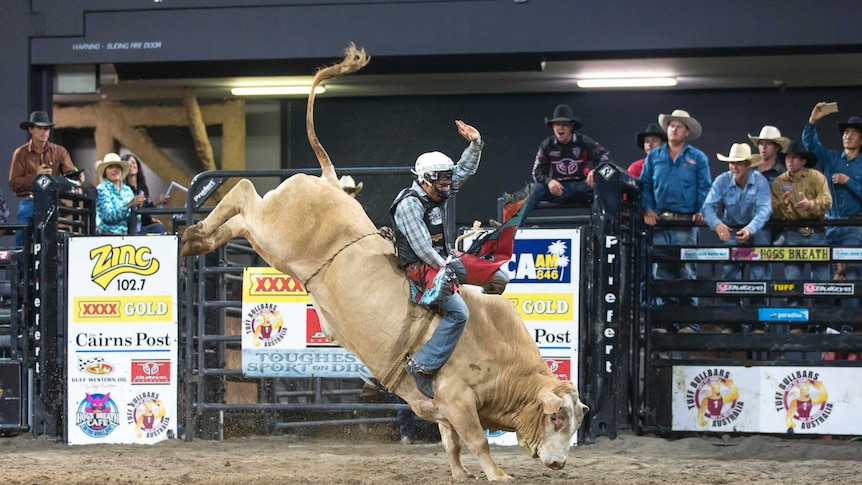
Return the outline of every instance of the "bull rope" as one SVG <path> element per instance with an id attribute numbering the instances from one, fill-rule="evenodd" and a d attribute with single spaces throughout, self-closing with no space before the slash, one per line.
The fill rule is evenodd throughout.
<path id="1" fill-rule="evenodd" d="M 384 237 L 379 230 L 378 231 L 364 234 L 355 238 L 342 247 L 337 251 L 329 258 L 315 271 L 305 281 L 305 285 L 307 288 L 312 278 L 313 278 L 321 271 L 327 266 L 342 252 L 350 246 L 355 243 L 367 237 L 375 235 L 381 235 L 381 237 Z"/>

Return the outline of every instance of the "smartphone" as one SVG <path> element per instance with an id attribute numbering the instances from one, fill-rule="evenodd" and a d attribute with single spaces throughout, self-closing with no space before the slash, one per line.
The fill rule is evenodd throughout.
<path id="1" fill-rule="evenodd" d="M 827 103 L 821 107 L 821 111 L 826 114 L 838 112 L 837 102 L 829 102 L 831 103 Z"/>
<path id="2" fill-rule="evenodd" d="M 793 189 L 793 187 L 789 185 L 785 185 L 787 186 L 782 186 L 781 189 L 783 191 L 789 191 Z"/>

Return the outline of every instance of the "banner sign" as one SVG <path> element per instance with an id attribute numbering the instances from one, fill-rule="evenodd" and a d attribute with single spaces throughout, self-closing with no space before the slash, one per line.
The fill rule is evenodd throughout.
<path id="1" fill-rule="evenodd" d="M 242 369 L 244 375 L 258 377 L 321 377 L 358 378 L 365 370 L 364 365 L 352 354 L 329 341 L 322 331 L 320 318 L 312 305 L 310 297 L 299 281 L 270 267 L 248 267 L 243 272 L 242 309 Z"/>
<path id="2" fill-rule="evenodd" d="M 70 237 L 68 251 L 69 279 L 67 289 L 68 312 L 67 317 L 67 386 L 68 390 L 67 435 L 70 444 L 116 443 L 150 444 L 177 436 L 177 264 L 178 240 L 175 235 L 150 236 Z"/>
<path id="3" fill-rule="evenodd" d="M 858 419 L 859 404 L 862 400 L 862 389 L 857 384 L 862 377 L 862 368 L 795 367 L 673 366 L 672 431 L 695 431 L 856 435 L 862 434 L 862 420 Z"/>
<path id="4" fill-rule="evenodd" d="M 830 247 L 733 247 L 731 251 L 731 259 L 735 261 L 830 261 Z"/>

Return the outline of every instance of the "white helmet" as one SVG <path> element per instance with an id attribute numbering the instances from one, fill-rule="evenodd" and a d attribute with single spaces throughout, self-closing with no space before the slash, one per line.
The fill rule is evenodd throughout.
<path id="1" fill-rule="evenodd" d="M 450 176 L 454 169 L 454 162 L 446 155 L 437 151 L 422 154 L 417 159 L 412 173 L 417 176 L 417 178 L 420 183 L 424 181 L 433 182 L 437 180 L 441 172 L 449 172 Z"/>

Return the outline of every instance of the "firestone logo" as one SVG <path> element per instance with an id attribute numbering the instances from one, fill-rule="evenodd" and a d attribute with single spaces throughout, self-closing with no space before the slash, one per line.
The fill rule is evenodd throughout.
<path id="1" fill-rule="evenodd" d="M 131 245 L 114 246 L 109 244 L 91 250 L 89 254 L 90 258 L 94 263 L 91 273 L 91 280 L 104 289 L 119 275 L 129 273 L 144 276 L 149 276 L 155 274 L 161 265 L 158 260 L 153 258 L 149 247 L 138 247 Z"/>

